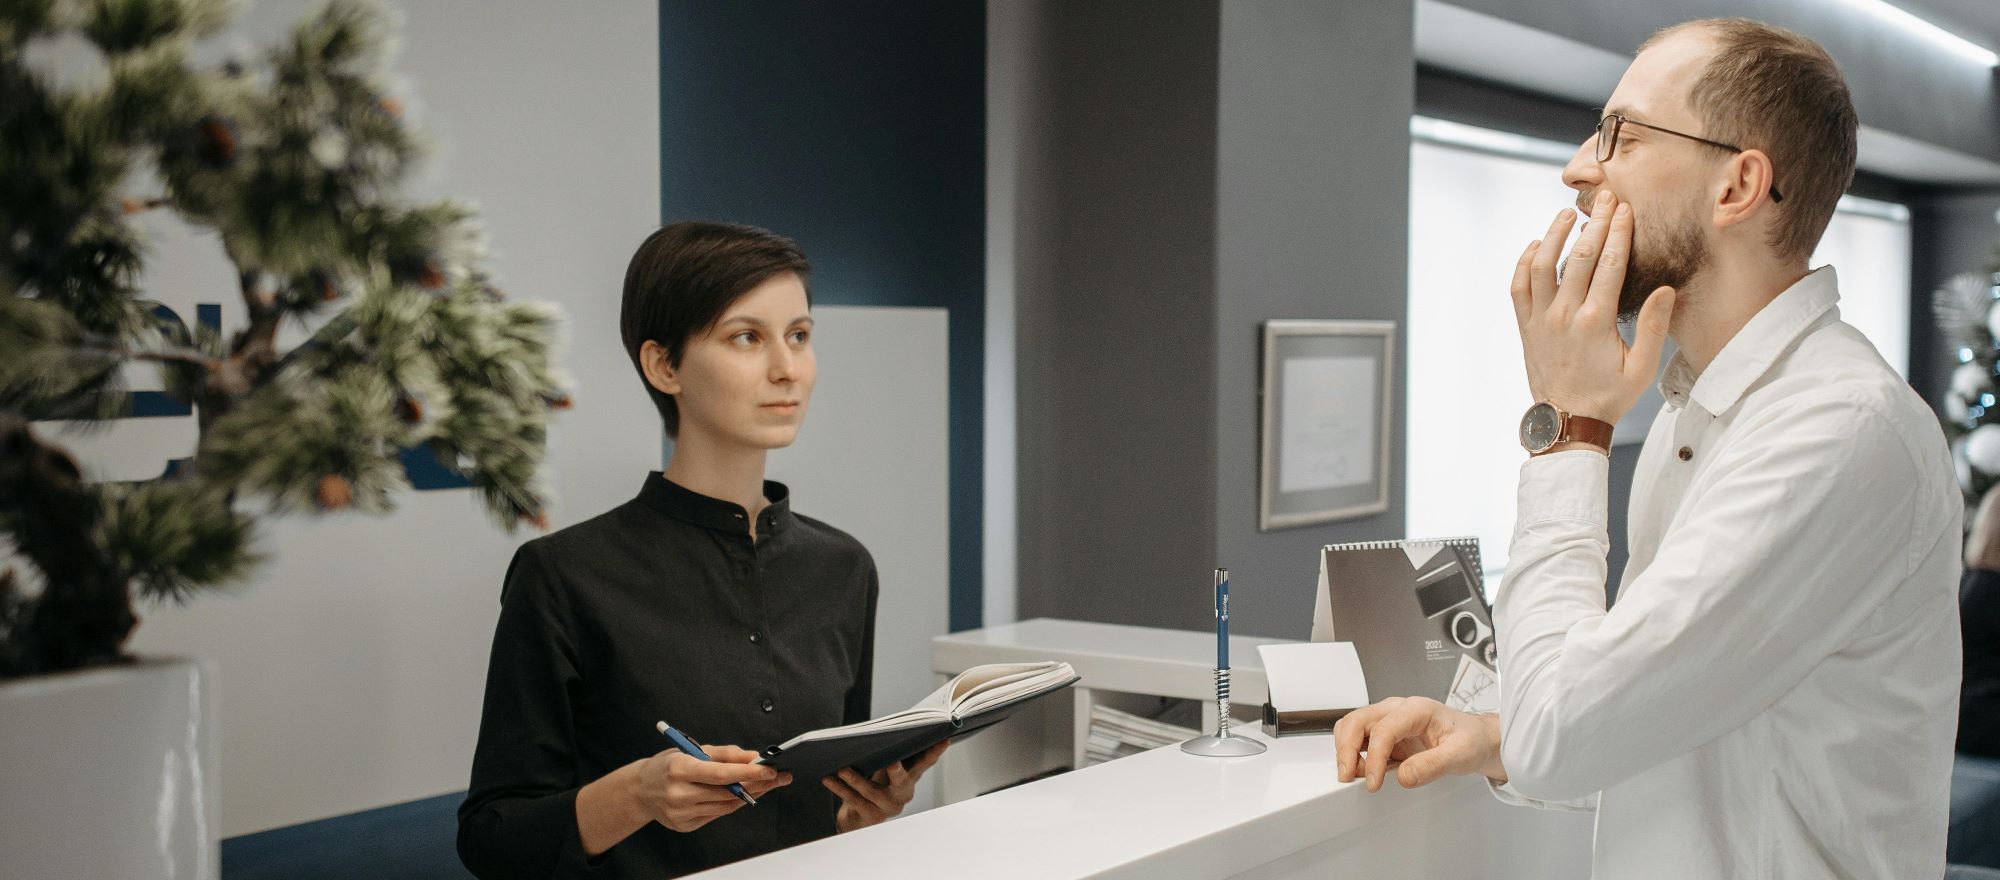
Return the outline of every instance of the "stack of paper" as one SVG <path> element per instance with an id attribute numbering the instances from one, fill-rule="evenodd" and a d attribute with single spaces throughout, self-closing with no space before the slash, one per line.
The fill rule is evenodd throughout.
<path id="1" fill-rule="evenodd" d="M 1164 746 L 1177 744 L 1200 735 L 1201 731 L 1163 722 L 1098 704 L 1092 706 L 1088 741 L 1086 746 L 1085 767 Z"/>

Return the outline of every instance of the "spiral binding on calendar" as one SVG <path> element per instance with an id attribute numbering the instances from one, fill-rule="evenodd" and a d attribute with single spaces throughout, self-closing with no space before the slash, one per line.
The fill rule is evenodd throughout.
<path id="1" fill-rule="evenodd" d="M 1401 549 L 1413 546 L 1449 546 L 1465 552 L 1468 566 L 1476 587 L 1483 587 L 1483 563 L 1480 556 L 1479 543 L 1477 537 L 1461 536 L 1447 538 L 1387 540 L 1326 545 L 1322 551 Z"/>

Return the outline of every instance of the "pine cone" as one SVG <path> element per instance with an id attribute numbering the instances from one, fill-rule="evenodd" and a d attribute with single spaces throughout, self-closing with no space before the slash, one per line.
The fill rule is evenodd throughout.
<path id="1" fill-rule="evenodd" d="M 413 425 L 421 422 L 426 414 L 422 403 L 413 395 L 405 395 L 397 401 L 396 411 L 398 418 L 406 424 Z"/>
<path id="2" fill-rule="evenodd" d="M 217 116 L 207 116 L 196 124 L 196 156 L 204 164 L 212 168 L 224 168 L 233 163 L 237 153 L 238 145 L 235 127 L 225 118 Z"/>
<path id="3" fill-rule="evenodd" d="M 330 474 L 322 477 L 317 484 L 317 499 L 322 509 L 330 511 L 343 509 L 353 501 L 353 484 L 343 476 Z"/>

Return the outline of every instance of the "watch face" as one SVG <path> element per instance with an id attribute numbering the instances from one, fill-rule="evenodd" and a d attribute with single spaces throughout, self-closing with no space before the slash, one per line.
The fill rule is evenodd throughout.
<path id="1" fill-rule="evenodd" d="M 1556 443 L 1560 433 L 1560 426 L 1559 414 L 1555 407 L 1547 403 L 1537 403 L 1528 410 L 1521 420 L 1519 435 L 1522 446 L 1531 453 L 1538 453 L 1548 449 Z"/>

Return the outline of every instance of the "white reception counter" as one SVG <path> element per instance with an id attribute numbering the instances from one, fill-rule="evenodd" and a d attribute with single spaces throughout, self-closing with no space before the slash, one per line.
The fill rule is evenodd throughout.
<path id="1" fill-rule="evenodd" d="M 1276 739 L 1262 756 L 1228 759 L 1198 758 L 1169 747 L 1043 779 L 703 873 L 702 878 L 996 878 L 1157 878 L 1161 880 L 1243 878 L 1587 878 L 1593 817 L 1509 806 L 1494 800 L 1481 779 L 1451 779 L 1411 792 L 1390 785 L 1372 796 L 1361 784 L 1337 782 L 1331 737 L 1321 735 Z M 960 744 L 973 747 L 988 733 Z M 1092 671 L 1079 667 L 1088 685 Z"/>
<path id="2" fill-rule="evenodd" d="M 1170 747 L 1057 776 L 703 873 L 702 878 L 1008 878 L 1157 878 L 1163 880 L 1206 878 L 1584 878 L 1589 876 L 1591 816 L 1511 807 L 1495 801 L 1478 779 L 1454 779 L 1411 792 L 1389 786 L 1371 796 L 1361 784 L 1336 782 L 1330 737 L 1315 736 L 1278 739 L 1263 756 L 1237 759 L 1200 759 Z"/>

